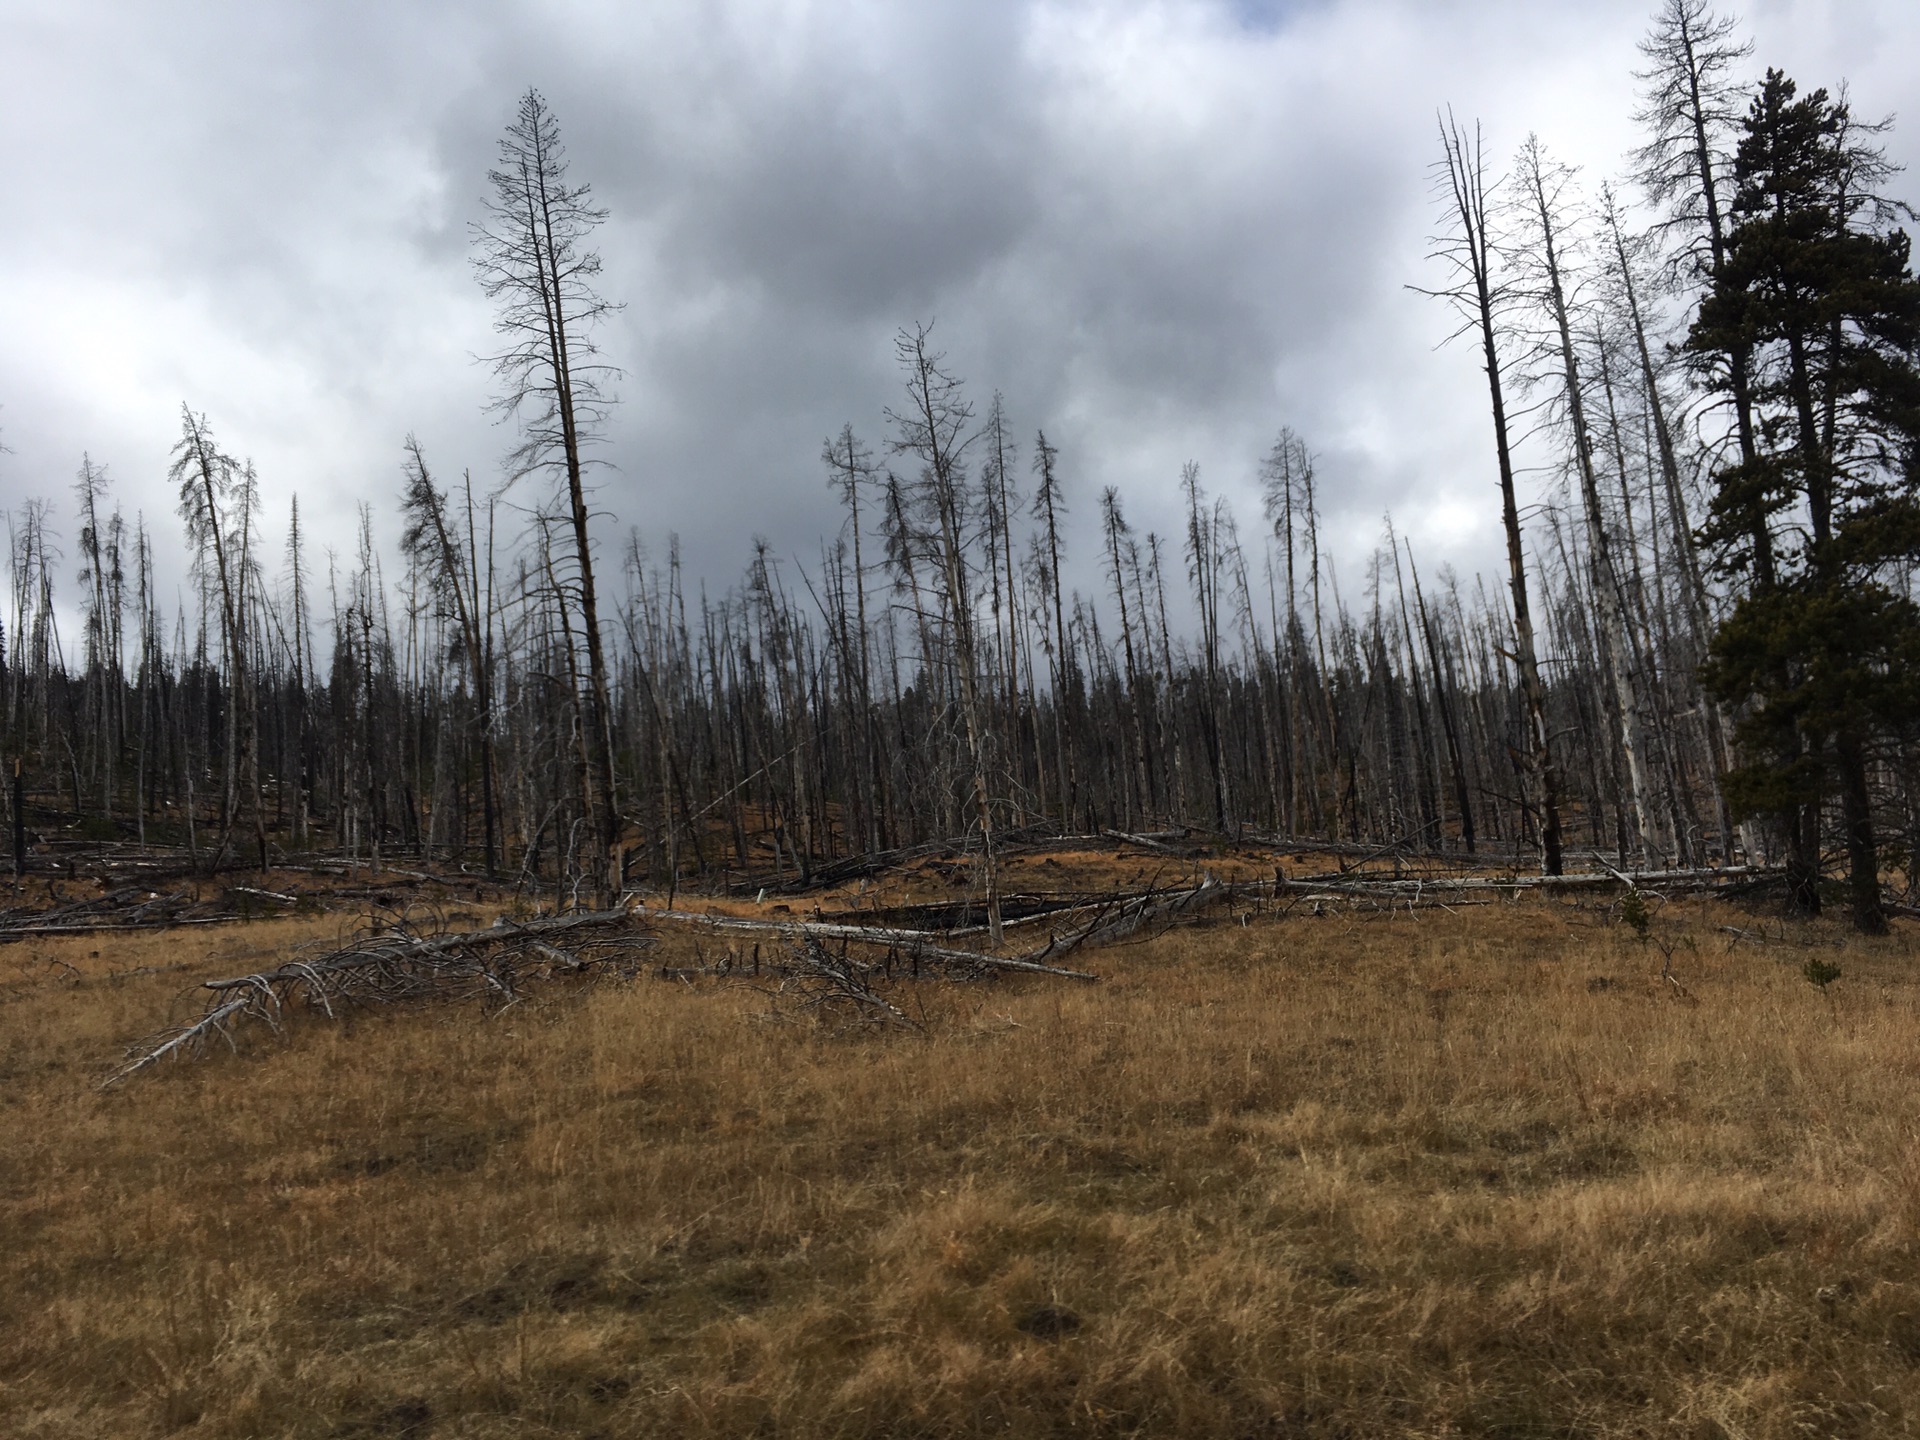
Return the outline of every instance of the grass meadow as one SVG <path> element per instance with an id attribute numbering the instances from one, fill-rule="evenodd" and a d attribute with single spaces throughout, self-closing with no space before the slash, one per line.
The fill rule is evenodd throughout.
<path id="1" fill-rule="evenodd" d="M 1912 921 L 1871 943 L 1698 900 L 1663 908 L 1644 944 L 1604 906 L 1541 899 L 1417 913 L 1230 917 L 1084 956 L 1104 981 L 900 986 L 924 1033 L 835 1030 L 745 984 L 672 978 L 550 989 L 503 1012 L 418 1010 L 313 1020 L 99 1091 L 125 1043 L 198 1009 L 197 980 L 259 968 L 343 925 L 324 916 L 155 935 L 50 939 L 0 951 L 0 1433 L 25 1440 L 113 1437 L 1267 1437 L 1882 1436 L 1920 1432 L 1920 976 Z M 651 959 L 675 967 L 694 942 L 668 935 Z M 1804 978 L 1813 957 L 1842 971 L 1823 991 Z"/>

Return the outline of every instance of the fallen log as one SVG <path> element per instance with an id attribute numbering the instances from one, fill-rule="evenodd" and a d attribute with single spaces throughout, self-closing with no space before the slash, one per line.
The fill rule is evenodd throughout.
<path id="1" fill-rule="evenodd" d="M 1035 926 L 1047 922 L 1056 921 L 1089 910 L 1103 910 L 1111 908 L 1112 901 L 1107 898 L 1077 901 L 1015 918 L 1002 920 L 1002 931 Z M 990 926 L 979 924 L 945 931 L 946 938 L 951 939 L 987 934 L 990 930 Z"/>
<path id="2" fill-rule="evenodd" d="M 1102 832 L 1103 838 L 1118 841 L 1142 849 L 1179 858 L 1186 859 L 1204 852 L 1206 846 L 1186 841 L 1184 832 L 1179 831 L 1148 833 L 1132 833 L 1109 829 Z"/>
<path id="3" fill-rule="evenodd" d="M 1111 919 L 1098 917 L 1059 952 L 1065 954 L 1084 945 L 1116 943 L 1133 935 L 1148 925 L 1196 913 L 1226 896 L 1229 890 L 1209 875 L 1196 887 L 1174 891 L 1148 892 L 1126 898 L 1119 905 L 1120 914 Z M 1048 950 L 1054 949 L 1051 941 Z"/>
<path id="4" fill-rule="evenodd" d="M 251 998 L 243 996 L 221 1002 L 194 1024 L 181 1030 L 146 1053 L 139 1056 L 101 1082 L 101 1088 L 105 1088 L 157 1063 L 170 1054 L 200 1046 L 212 1035 L 219 1034 L 233 1043 L 226 1029 L 227 1022 L 251 1004 Z"/>
<path id="5" fill-rule="evenodd" d="M 967 856 L 979 853 L 978 836 L 964 835 L 899 848 L 845 857 L 811 867 L 807 877 L 746 872 L 731 890 L 763 890 L 769 894 L 794 895 L 820 890 L 884 871 L 899 869 L 914 861 L 939 856 Z M 1104 837 L 1093 835 L 1062 835 L 1054 825 L 1037 822 L 1001 833 L 996 846 L 1002 857 L 1038 849 L 1071 849 L 1081 845 L 1098 846 Z"/>
<path id="6" fill-rule="evenodd" d="M 1422 896 L 1397 892 L 1372 892 L 1356 888 L 1338 890 L 1315 887 L 1302 887 L 1302 893 L 1295 894 L 1288 906 L 1289 910 L 1301 905 L 1313 905 L 1315 914 L 1321 913 L 1319 907 L 1328 904 L 1350 907 L 1361 902 L 1371 905 L 1375 912 L 1398 913 L 1432 909 L 1455 910 L 1459 908 L 1489 906 L 1500 902 L 1494 896 L 1468 898 L 1456 892 L 1446 892 L 1445 896 L 1432 895 Z"/>
<path id="7" fill-rule="evenodd" d="M 206 1013 L 193 1023 L 137 1045 L 130 1060 L 100 1082 L 105 1089 L 173 1054 L 199 1053 L 216 1034 L 233 1044 L 232 1026 L 250 1018 L 278 1032 L 283 1014 L 299 1003 L 333 1017 L 337 1005 L 457 1002 L 483 998 L 516 1004 L 526 983 L 558 974 L 575 975 L 617 962 L 635 949 L 652 943 L 627 910 L 616 910 L 520 922 L 501 922 L 483 930 L 428 937 L 398 931 L 368 936 L 345 948 L 310 959 L 297 959 L 256 973 L 202 982 L 212 996 Z"/>
<path id="8" fill-rule="evenodd" d="M 1043 964 L 1032 958 L 993 956 L 942 945 L 943 933 L 815 922 L 761 920 L 750 917 L 708 915 L 678 910 L 645 910 L 647 919 L 723 930 L 805 940 L 833 939 L 903 950 L 918 957 L 948 964 L 1017 972 L 1043 974 L 1094 982 L 1098 975 Z M 1049 953 L 1052 943 L 1039 954 Z"/>
<path id="9" fill-rule="evenodd" d="M 741 889 L 756 889 L 775 894 L 793 895 L 830 887 L 904 865 L 914 860 L 949 853 L 964 853 L 964 840 L 931 842 L 832 861 L 811 869 L 805 878 L 797 876 L 750 874 L 741 881 Z"/>
<path id="10" fill-rule="evenodd" d="M 1237 838 L 1244 844 L 1283 853 L 1344 855 L 1363 859 L 1381 858 L 1398 851 L 1404 864 L 1435 864 L 1475 868 L 1510 856 L 1515 863 L 1523 858 L 1523 848 L 1510 843 L 1481 840 L 1475 853 L 1471 855 L 1456 851 L 1409 850 L 1410 838 L 1404 837 L 1385 846 L 1287 835 L 1248 828 L 1240 831 Z"/>
<path id="11" fill-rule="evenodd" d="M 1367 894 L 1420 895 L 1435 891 L 1450 892 L 1544 890 L 1649 886 L 1711 890 L 1730 887 L 1732 883 L 1768 878 L 1784 873 L 1776 867 L 1732 866 L 1717 868 L 1639 872 L 1585 872 L 1562 876 L 1440 877 L 1403 878 L 1356 875 L 1350 872 L 1299 877 L 1277 877 L 1273 884 L 1280 892 L 1308 888 Z"/>
<path id="12" fill-rule="evenodd" d="M 272 970 L 240 977 L 203 982 L 203 988 L 218 991 L 279 980 L 334 973 L 377 965 L 431 960 L 453 953 L 526 943 L 530 947 L 537 945 L 540 938 L 571 932 L 584 932 L 619 929 L 633 919 L 626 910 L 583 913 L 521 922 L 502 921 L 487 929 L 425 939 L 402 935 L 375 937 L 316 961 L 296 961 Z"/>
<path id="13" fill-rule="evenodd" d="M 1073 908 L 1098 910 L 1091 922 L 1070 935 L 1051 937 L 1045 945 L 1015 957 L 1002 957 L 953 948 L 941 942 L 976 931 L 940 932 L 818 922 L 765 920 L 752 917 L 709 915 L 673 910 L 648 910 L 650 918 L 717 929 L 804 939 L 808 938 L 887 946 L 920 958 L 950 964 L 1095 982 L 1098 975 L 1045 962 L 1064 957 L 1084 946 L 1117 943 L 1156 923 L 1190 915 L 1226 897 L 1230 890 L 1209 876 L 1199 886 L 1177 890 L 1119 894 Z M 1065 910 L 1037 918 L 1058 918 Z"/>

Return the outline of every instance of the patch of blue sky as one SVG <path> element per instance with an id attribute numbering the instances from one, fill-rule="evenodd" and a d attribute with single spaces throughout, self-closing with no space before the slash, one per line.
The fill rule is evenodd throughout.
<path id="1" fill-rule="evenodd" d="M 1236 24 L 1245 30 L 1262 34 L 1275 33 L 1297 16 L 1318 6 L 1323 0 L 1225 0 L 1225 8 Z"/>

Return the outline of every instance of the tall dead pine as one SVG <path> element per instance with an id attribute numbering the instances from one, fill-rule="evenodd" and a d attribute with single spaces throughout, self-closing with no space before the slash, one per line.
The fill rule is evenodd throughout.
<path id="1" fill-rule="evenodd" d="M 522 442 L 511 457 L 515 475 L 553 472 L 564 486 L 565 515 L 573 542 L 577 602 L 588 658 L 589 697 L 585 743 L 592 760 L 593 827 L 601 847 L 595 878 L 603 900 L 609 903 L 621 880 L 612 701 L 595 585 L 584 455 L 612 402 L 602 384 L 618 372 L 598 359 L 591 332 L 598 321 L 620 308 L 601 298 L 592 283 L 601 270 L 600 256 L 585 244 L 608 212 L 592 203 L 590 185 L 567 183 L 568 164 L 557 121 L 540 92 L 529 88 L 499 144 L 498 166 L 489 172 L 488 222 L 474 226 L 474 267 L 484 292 L 496 304 L 495 327 L 507 346 L 488 360 L 500 385 L 492 408 L 519 421 Z"/>
<path id="2" fill-rule="evenodd" d="M 1478 332 L 1488 385 L 1508 555 L 1515 658 L 1524 694 L 1528 721 L 1526 760 L 1538 808 L 1543 872 L 1553 876 L 1563 871 L 1559 783 L 1546 717 L 1546 695 L 1537 657 L 1499 352 L 1500 312 L 1508 298 L 1494 273 L 1494 245 L 1488 229 L 1488 190 L 1478 126 L 1470 141 L 1450 113 L 1439 123 L 1443 156 L 1436 168 L 1448 227 L 1435 241 L 1433 256 L 1448 263 L 1454 282 L 1445 289 L 1420 292 L 1448 301 L 1463 319 L 1455 335 Z"/>

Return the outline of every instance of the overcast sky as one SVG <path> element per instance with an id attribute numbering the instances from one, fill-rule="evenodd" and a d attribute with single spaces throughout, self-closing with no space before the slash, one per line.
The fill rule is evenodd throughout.
<path id="1" fill-rule="evenodd" d="M 923 319 L 982 405 L 999 388 L 1022 437 L 1045 427 L 1085 523 L 1101 485 L 1118 484 L 1136 525 L 1178 531 L 1176 478 L 1188 458 L 1254 522 L 1254 469 L 1280 424 L 1293 424 L 1320 453 L 1332 544 L 1355 567 L 1389 510 L 1426 556 L 1471 571 L 1498 563 L 1496 494 L 1481 378 L 1468 348 L 1435 349 L 1448 317 L 1405 287 L 1440 278 L 1425 262 L 1436 106 L 1484 120 L 1490 151 L 1504 160 L 1531 129 L 1594 180 L 1616 172 L 1633 138 L 1635 48 L 1654 1 L 1192 0 L 1188 3 L 999 3 L 995 0 L 710 0 L 550 4 L 447 0 L 203 3 L 0 0 L 0 494 L 0 508 L 67 492 L 86 450 L 178 555 L 178 528 L 163 478 L 182 400 L 207 414 L 225 447 L 257 461 L 275 534 L 296 490 L 315 541 L 350 555 L 356 503 L 372 500 L 390 536 L 403 436 L 415 431 L 439 472 L 494 484 L 512 437 L 485 418 L 490 313 L 467 264 L 489 163 L 520 92 L 538 86 L 558 116 L 574 169 L 612 213 L 600 237 L 605 295 L 627 306 L 599 340 L 623 372 L 600 479 L 608 542 L 636 524 L 657 548 L 671 529 L 716 590 L 735 582 L 755 532 L 807 559 L 837 523 L 817 453 L 845 420 L 877 447 L 899 392 L 892 335 Z M 1920 72 L 1920 10 L 1911 0 L 1764 0 L 1743 11 L 1758 53 L 1809 86 L 1848 80 L 1862 115 L 1900 110 Z M 1915 130 L 1903 126 L 1891 149 L 1915 160 Z"/>

